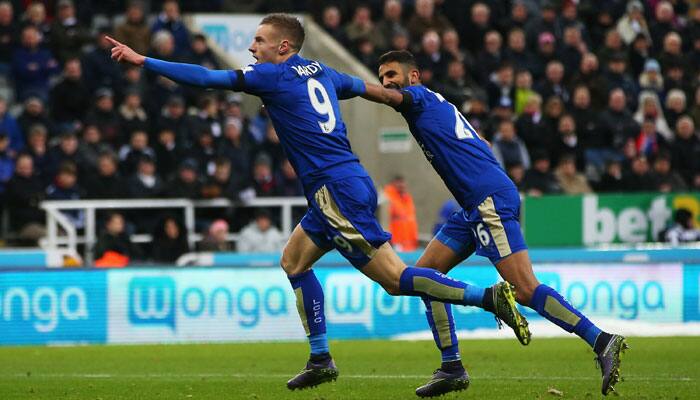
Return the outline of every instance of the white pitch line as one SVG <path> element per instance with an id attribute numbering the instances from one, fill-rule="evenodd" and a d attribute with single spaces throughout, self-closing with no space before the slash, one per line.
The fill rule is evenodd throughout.
<path id="1" fill-rule="evenodd" d="M 154 378 L 163 379 L 202 378 L 249 378 L 253 379 L 278 378 L 288 378 L 290 374 L 242 374 L 236 373 L 232 374 L 216 373 L 186 374 L 78 374 L 63 373 L 49 374 L 36 373 L 31 375 L 23 374 L 0 374 L 0 378 L 25 378 L 29 379 L 54 378 L 75 378 L 98 379 L 150 379 Z M 531 380 L 544 381 L 548 380 L 567 381 L 596 381 L 600 378 L 588 377 L 558 376 L 473 376 L 473 380 L 506 380 L 510 381 Z M 380 375 L 358 374 L 347 375 L 341 374 L 339 379 L 393 379 L 397 380 L 406 379 L 425 379 L 429 375 Z M 642 381 L 692 382 L 696 380 L 688 377 L 659 377 L 625 376 L 625 381 Z"/>

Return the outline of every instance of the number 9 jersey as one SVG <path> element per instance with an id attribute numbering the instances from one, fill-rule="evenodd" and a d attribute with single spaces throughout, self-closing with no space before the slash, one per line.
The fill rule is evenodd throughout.
<path id="1" fill-rule="evenodd" d="M 239 75 L 231 80 L 237 83 L 233 89 L 258 96 L 262 99 L 285 152 L 301 181 L 307 196 L 326 183 L 348 177 L 369 177 L 352 151 L 347 136 L 346 127 L 341 116 L 338 99 L 355 97 L 357 81 L 348 75 L 340 73 L 316 61 L 308 60 L 295 54 L 286 61 L 279 64 L 266 63 L 250 65 L 239 71 L 230 71 Z"/>

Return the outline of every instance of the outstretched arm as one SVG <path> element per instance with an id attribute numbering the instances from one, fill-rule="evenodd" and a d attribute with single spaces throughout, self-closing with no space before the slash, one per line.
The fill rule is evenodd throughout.
<path id="1" fill-rule="evenodd" d="M 388 105 L 396 108 L 404 102 L 404 95 L 400 91 L 393 89 L 389 89 L 379 85 L 366 82 L 365 83 L 366 90 L 362 97 L 368 100 L 379 103 Z"/>
<path id="2" fill-rule="evenodd" d="M 112 59 L 119 62 L 123 62 L 137 66 L 142 66 L 149 70 L 164 76 L 176 82 L 202 87 L 224 89 L 231 89 L 236 87 L 238 79 L 236 74 L 232 71 L 224 70 L 211 70 L 195 64 L 177 63 L 165 61 L 147 57 L 137 53 L 129 47 L 108 36 L 107 40 L 114 46 L 111 51 L 111 55 Z"/>

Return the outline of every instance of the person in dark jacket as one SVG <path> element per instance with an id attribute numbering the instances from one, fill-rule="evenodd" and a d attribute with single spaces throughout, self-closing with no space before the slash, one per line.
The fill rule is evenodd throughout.
<path id="1" fill-rule="evenodd" d="M 14 79 L 17 100 L 22 101 L 31 94 L 37 95 L 44 100 L 48 100 L 49 86 L 49 81 L 51 76 L 59 72 L 59 67 L 58 63 L 51 52 L 40 47 L 41 36 L 37 28 L 31 25 L 27 25 L 22 29 L 21 43 L 21 47 L 17 48 L 14 53 L 12 59 L 12 71 Z"/>
<path id="2" fill-rule="evenodd" d="M 157 262 L 173 263 L 182 255 L 188 253 L 190 250 L 187 238 L 187 233 L 181 222 L 176 218 L 172 216 L 165 216 L 158 225 L 153 235 L 152 254 L 153 260 Z"/>

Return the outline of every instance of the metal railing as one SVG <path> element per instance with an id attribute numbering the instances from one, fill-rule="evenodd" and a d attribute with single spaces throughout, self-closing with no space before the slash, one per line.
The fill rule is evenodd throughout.
<path id="1" fill-rule="evenodd" d="M 190 248 L 194 249 L 196 242 L 202 237 L 195 230 L 195 209 L 204 208 L 218 208 L 241 207 L 253 208 L 268 207 L 281 207 L 281 223 L 282 233 L 288 237 L 292 231 L 292 207 L 307 207 L 307 200 L 303 197 L 277 197 L 275 198 L 259 198 L 244 202 L 233 202 L 227 199 L 198 200 L 180 199 L 120 199 L 98 200 L 73 200 L 45 201 L 41 203 L 41 208 L 46 211 L 47 236 L 41 245 L 48 250 L 56 250 L 63 247 L 76 252 L 80 243 L 85 245 L 84 261 L 90 265 L 93 261 L 93 248 L 96 242 L 96 210 L 156 209 L 168 209 L 181 208 L 184 214 L 184 223 Z M 85 214 L 85 230 L 83 236 L 78 235 L 78 231 L 71 221 L 63 212 L 70 210 L 83 210 Z M 152 238 L 148 235 L 132 235 L 132 239 L 138 242 L 149 242 Z M 237 239 L 237 235 L 231 235 L 233 239 Z"/>

